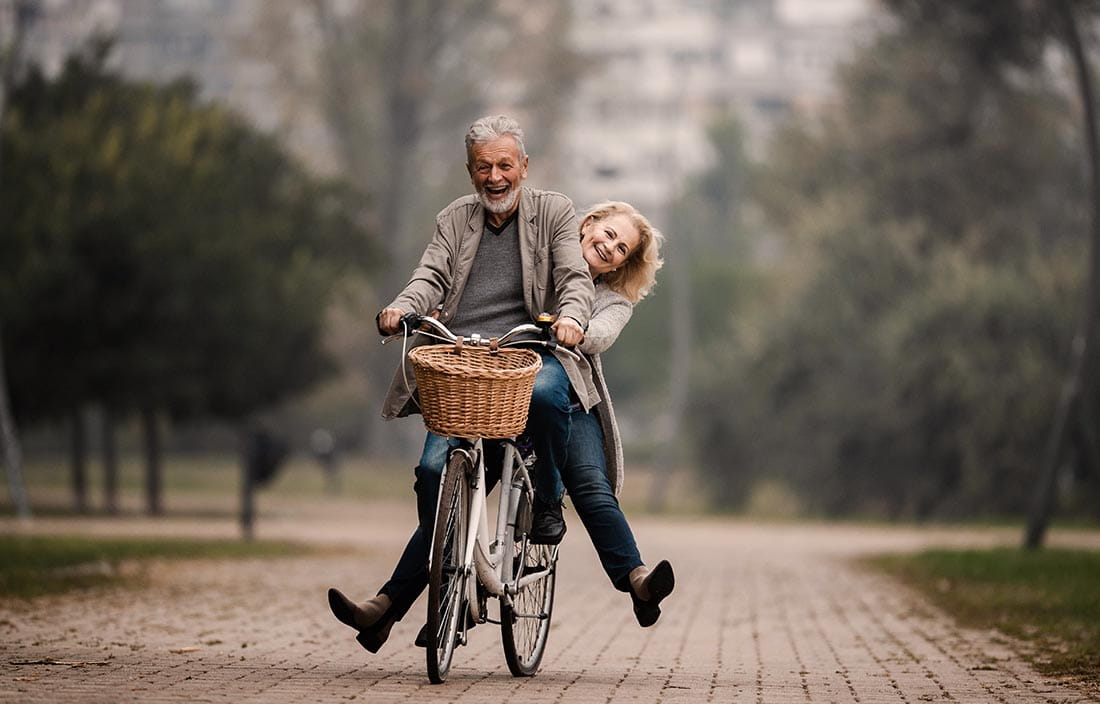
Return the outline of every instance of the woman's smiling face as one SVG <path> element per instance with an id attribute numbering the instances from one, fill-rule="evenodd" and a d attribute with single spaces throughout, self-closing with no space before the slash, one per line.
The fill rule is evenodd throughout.
<path id="1" fill-rule="evenodd" d="M 616 270 L 628 259 L 640 243 L 640 234 L 628 216 L 623 214 L 613 214 L 601 220 L 586 219 L 581 225 L 581 241 L 582 253 L 593 277 Z"/>

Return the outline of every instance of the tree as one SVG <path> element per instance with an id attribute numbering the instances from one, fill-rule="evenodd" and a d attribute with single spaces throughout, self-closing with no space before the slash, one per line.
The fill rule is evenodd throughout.
<path id="1" fill-rule="evenodd" d="M 16 508 L 16 513 L 22 518 L 28 518 L 31 514 L 23 479 L 22 453 L 11 408 L 4 354 L 3 317 L 0 315 L 0 459 L 5 464 L 8 481 L 9 493 Z M 25 0 L 20 0 L 0 6 L 0 12 L 11 15 L 13 30 L 9 39 L 0 34 L 0 41 L 6 41 L 5 45 L 0 45 L 0 123 L 2 123 L 10 92 L 19 68 L 24 38 L 35 9 L 34 4 Z M 0 167 L 0 187 L 3 183 L 3 171 Z M 0 144 L 0 157 L 2 157 L 2 144 Z"/>
<path id="2" fill-rule="evenodd" d="M 708 473 L 720 481 L 738 472 L 735 484 L 746 492 L 758 478 L 782 478 L 794 487 L 809 510 L 828 515 L 869 514 L 914 517 L 1021 513 L 1030 501 L 1032 471 L 1041 454 L 1050 411 L 1055 405 L 1058 370 L 1068 352 L 1065 333 L 1081 278 L 1074 264 L 1080 256 L 1083 194 L 1077 174 L 1079 149 L 1067 111 L 1068 99 L 1044 59 L 1049 34 L 1008 46 L 994 36 L 976 36 L 975 8 L 994 14 L 993 27 L 1021 19 L 997 3 L 896 3 L 897 22 L 843 71 L 838 105 L 816 120 L 795 122 L 777 137 L 753 185 L 753 202 L 762 211 L 771 254 L 760 261 L 733 328 L 735 336 L 720 382 L 701 392 L 699 423 L 708 437 Z"/>
<path id="3" fill-rule="evenodd" d="M 1072 5 L 1068 0 L 1061 0 L 1058 4 L 1068 48 L 1074 64 L 1083 115 L 1083 124 L 1087 147 L 1092 208 L 1090 265 L 1085 300 L 1085 309 L 1074 340 L 1072 362 L 1055 415 L 1044 463 L 1044 470 L 1024 542 L 1026 548 L 1038 548 L 1042 543 L 1046 526 L 1053 508 L 1055 479 L 1067 445 L 1073 437 L 1078 438 L 1079 451 L 1093 471 L 1096 479 L 1100 480 L 1100 441 L 1095 430 L 1098 419 L 1096 399 L 1098 375 L 1095 349 L 1100 337 L 1100 140 L 1097 107 L 1090 67 Z"/>
<path id="4" fill-rule="evenodd" d="M 165 411 L 175 418 L 211 414 L 236 421 L 310 386 L 331 368 L 320 341 L 323 313 L 345 272 L 364 261 L 371 248 L 352 206 L 356 195 L 343 185 L 315 180 L 268 136 L 258 133 L 222 107 L 200 103 L 188 83 L 157 86 L 124 82 L 103 67 L 110 46 L 101 43 L 87 57 L 73 57 L 54 82 L 33 71 L 14 93 L 3 134 L 12 165 L 22 177 L 0 196 L 12 233 L 3 246 L 24 254 L 0 261 L 1 314 L 12 320 L 14 401 L 31 418 L 57 417 L 94 400 L 115 416 L 141 411 L 149 453 L 149 510 L 159 511 L 156 416 Z"/>
<path id="5" fill-rule="evenodd" d="M 1043 476 L 1025 539 L 1026 547 L 1038 547 L 1052 508 L 1054 480 L 1070 439 L 1076 437 L 1085 462 L 1100 480 L 1100 442 L 1097 437 L 1095 349 L 1100 333 L 1100 152 L 1094 91 L 1089 62 L 1075 15 L 1079 9 L 1082 16 L 1095 17 L 1100 7 L 1094 0 L 1059 0 L 1053 3 L 1024 0 L 1009 3 L 972 0 L 946 7 L 924 5 L 906 0 L 891 0 L 891 4 L 909 25 L 925 29 L 943 27 L 962 28 L 966 45 L 975 54 L 994 66 L 1011 68 L 1032 66 L 1042 60 L 1042 53 L 1052 41 L 1063 44 L 1074 69 L 1088 165 L 1092 209 L 1090 262 L 1083 307 L 1075 334 L 1070 368 L 1055 412 L 1045 455 Z"/>

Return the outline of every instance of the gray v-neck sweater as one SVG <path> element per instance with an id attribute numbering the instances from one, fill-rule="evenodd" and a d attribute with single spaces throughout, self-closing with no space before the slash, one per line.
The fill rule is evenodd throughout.
<path id="1" fill-rule="evenodd" d="M 498 231 L 486 222 L 474 261 L 454 316 L 448 327 L 457 334 L 466 335 L 477 333 L 487 336 L 500 336 L 517 325 L 530 322 L 524 299 L 521 258 L 518 236 L 518 218 L 514 214 Z"/>

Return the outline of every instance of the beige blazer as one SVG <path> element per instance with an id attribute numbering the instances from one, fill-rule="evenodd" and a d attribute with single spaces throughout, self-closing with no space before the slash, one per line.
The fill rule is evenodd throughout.
<path id="1" fill-rule="evenodd" d="M 572 317 L 584 328 L 588 325 L 594 298 L 594 288 L 581 252 L 572 202 L 562 194 L 522 187 L 518 213 L 518 227 L 525 306 L 533 321 L 540 312 Z M 437 310 L 444 325 L 452 320 L 476 255 L 485 224 L 485 212 L 476 195 L 472 194 L 455 200 L 437 215 L 435 232 L 409 282 L 399 295 L 387 306 L 425 315 Z M 562 353 L 557 354 L 585 411 L 599 402 L 600 396 L 593 381 L 591 369 L 586 360 L 576 361 Z M 407 390 L 399 364 L 383 404 L 382 415 L 386 418 L 402 417 L 416 411 L 415 405 L 409 402 L 416 383 L 411 379 Z"/>

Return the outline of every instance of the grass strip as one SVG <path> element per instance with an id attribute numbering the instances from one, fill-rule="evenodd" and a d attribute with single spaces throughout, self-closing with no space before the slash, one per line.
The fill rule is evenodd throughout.
<path id="1" fill-rule="evenodd" d="M 1003 548 L 983 550 L 933 550 L 911 555 L 895 555 L 870 558 L 868 562 L 914 586 L 965 626 L 996 629 L 1029 645 L 1028 659 L 1041 673 L 1075 679 L 1091 688 L 1100 686 L 1100 552 L 1054 549 L 1036 551 Z"/>
<path id="2" fill-rule="evenodd" d="M 289 542 L 271 541 L 207 540 L 175 538 L 101 538 L 70 536 L 50 536 L 2 535 L 0 539 L 0 596 L 26 598 L 103 585 L 125 583 L 134 579 L 134 571 L 120 569 L 124 565 L 139 565 L 153 559 L 185 559 L 208 558 L 222 559 L 289 556 L 307 552 L 309 548 Z"/>

